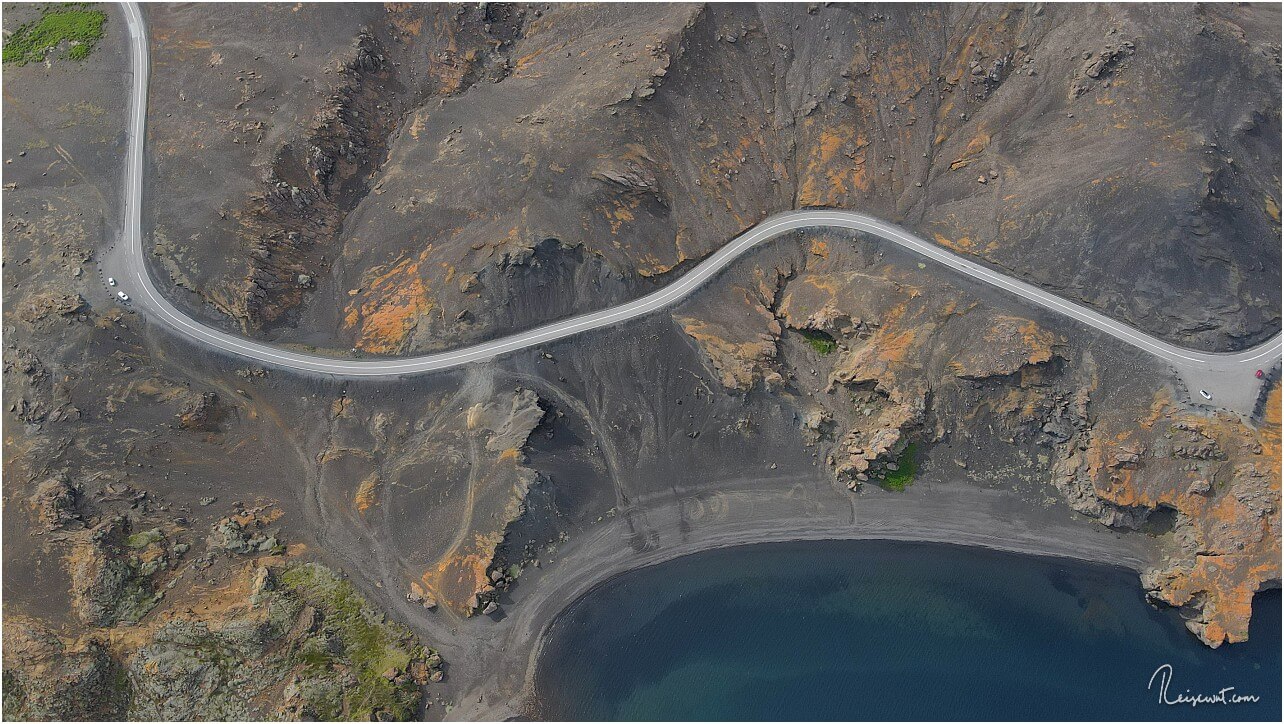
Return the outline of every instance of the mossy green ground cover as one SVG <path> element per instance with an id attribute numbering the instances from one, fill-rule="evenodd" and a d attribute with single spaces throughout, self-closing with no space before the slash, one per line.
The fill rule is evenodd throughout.
<path id="1" fill-rule="evenodd" d="M 18 65 L 42 61 L 54 50 L 65 47 L 60 57 L 68 60 L 81 61 L 89 56 L 103 36 L 103 30 L 107 17 L 105 12 L 89 8 L 88 4 L 74 3 L 46 7 L 39 19 L 21 26 L 5 41 L 3 48 L 3 63 Z"/>
<path id="2" fill-rule="evenodd" d="M 320 720 L 368 720 L 377 715 L 402 720 L 412 717 L 419 698 L 417 687 L 410 682 L 396 683 L 383 674 L 391 670 L 404 671 L 415 654 L 410 630 L 388 620 L 365 601 L 352 584 L 325 568 L 314 564 L 304 564 L 286 571 L 282 577 L 283 586 L 301 601 L 325 613 L 325 628 L 342 642 L 342 654 L 333 653 L 324 636 L 315 636 L 305 641 L 299 653 L 301 660 L 311 670 L 304 690 Z M 350 673 L 349 685 L 333 685 L 337 670 Z"/>
<path id="3" fill-rule="evenodd" d="M 902 491 L 912 482 L 915 475 L 917 466 L 916 457 L 916 447 L 915 443 L 910 443 L 901 454 L 897 462 L 898 469 L 894 471 L 888 471 L 886 477 L 882 482 L 882 487 L 889 490 Z"/>
<path id="4" fill-rule="evenodd" d="M 837 349 L 837 344 L 833 337 L 823 331 L 804 329 L 799 331 L 807 342 L 818 354 L 825 355 L 833 353 Z"/>

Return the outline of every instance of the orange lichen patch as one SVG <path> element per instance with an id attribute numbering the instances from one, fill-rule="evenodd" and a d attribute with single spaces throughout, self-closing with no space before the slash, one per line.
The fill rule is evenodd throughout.
<path id="1" fill-rule="evenodd" d="M 1146 572 L 1143 578 L 1153 597 L 1175 606 L 1189 607 L 1194 616 L 1186 625 L 1211 646 L 1246 639 L 1253 594 L 1280 577 L 1280 388 L 1275 386 L 1268 398 L 1268 413 L 1257 430 L 1226 412 L 1211 416 L 1198 415 L 1176 405 L 1166 393 L 1160 393 L 1140 428 L 1125 420 L 1114 421 L 1115 431 L 1103 424 L 1090 441 L 1080 467 L 1098 498 L 1126 510 L 1164 506 L 1178 512 L 1182 554 L 1170 556 L 1166 568 Z"/>
<path id="2" fill-rule="evenodd" d="M 906 330 L 898 332 L 887 331 L 877 336 L 876 357 L 880 362 L 891 364 L 902 362 L 908 359 L 910 350 L 918 335 L 915 330 Z"/>
<path id="3" fill-rule="evenodd" d="M 952 316 L 955 304 L 937 306 L 920 297 L 917 289 L 898 288 L 902 300 L 878 311 L 878 321 L 872 336 L 860 341 L 848 340 L 852 348 L 838 361 L 830 375 L 831 383 L 857 386 L 873 383 L 878 391 L 886 395 L 890 404 L 901 408 L 888 422 L 906 424 L 920 420 L 925 409 L 928 386 L 921 366 L 931 356 L 927 351 L 937 344 L 938 333 Z"/>
<path id="4" fill-rule="evenodd" d="M 412 3 L 391 2 L 384 5 L 390 21 L 398 30 L 416 37 L 421 34 L 423 22 L 423 17 L 415 14 L 416 6 Z"/>
<path id="5" fill-rule="evenodd" d="M 872 336 L 864 340 L 847 338 L 847 343 L 854 347 L 837 362 L 830 376 L 831 385 L 842 385 L 865 396 L 861 404 L 867 408 L 855 425 L 844 434 L 829 460 L 838 478 L 859 481 L 880 460 L 886 461 L 902 449 L 907 430 L 923 422 L 928 394 L 928 386 L 921 369 L 924 351 L 932 345 L 940 326 L 938 310 L 915 301 L 914 291 L 901 290 L 901 301 L 879 311 L 880 319 Z"/>
<path id="6" fill-rule="evenodd" d="M 412 456 L 467 454 L 466 485 L 443 498 L 434 498 L 433 505 L 450 510 L 449 529 L 441 531 L 449 540 L 424 552 L 425 557 L 415 563 L 420 589 L 412 589 L 455 613 L 469 614 L 477 608 L 476 596 L 489 591 L 488 573 L 509 526 L 523 514 L 526 496 L 538 477 L 525 463 L 523 451 L 529 436 L 545 415 L 537 395 L 527 389 L 479 401 L 451 416 L 452 424 L 446 439 L 426 440 Z M 396 490 L 407 478 L 390 471 L 387 490 Z M 463 433 L 469 453 L 458 450 L 460 426 L 468 428 Z"/>
<path id="7" fill-rule="evenodd" d="M 443 12 L 434 16 L 432 36 L 442 42 L 437 51 L 428 55 L 428 75 L 438 83 L 438 92 L 445 95 L 452 95 L 460 91 L 469 72 L 478 57 L 478 52 L 474 47 L 460 54 L 456 32 L 457 27 Z"/>
<path id="8" fill-rule="evenodd" d="M 729 389 L 748 390 L 761 379 L 770 390 L 784 380 L 775 365 L 778 343 L 783 330 L 769 306 L 787 272 L 777 267 L 755 267 L 755 287 L 736 286 L 726 290 L 723 302 L 745 310 L 745 314 L 735 316 L 731 322 L 710 322 L 694 317 L 674 317 L 675 321 L 698 343 L 723 385 Z"/>
<path id="9" fill-rule="evenodd" d="M 1274 463 L 1277 476 L 1280 471 L 1281 455 L 1281 416 L 1283 411 L 1281 387 L 1277 384 L 1268 394 L 1262 423 L 1259 429 L 1259 439 L 1265 448 L 1263 454 Z"/>
<path id="10" fill-rule="evenodd" d="M 842 272 L 803 272 L 786 285 L 776 307 L 778 315 L 789 328 L 821 330 L 841 338 L 853 334 L 861 327 L 878 327 L 885 321 L 891 321 L 904 311 L 892 306 L 889 313 L 888 304 L 914 294 L 916 290 L 908 285 L 890 280 L 884 273 Z"/>
<path id="11" fill-rule="evenodd" d="M 872 86 L 880 89 L 886 96 L 894 98 L 901 104 L 907 106 L 907 112 L 913 113 L 912 98 L 918 94 L 933 74 L 933 68 L 916 43 L 903 41 L 890 44 L 871 61 L 869 76 Z"/>
<path id="12" fill-rule="evenodd" d="M 950 169 L 954 170 L 965 167 L 974 161 L 982 154 L 989 145 L 991 140 L 990 134 L 982 127 L 977 129 L 976 135 L 970 140 L 963 153 L 960 157 L 951 163 Z"/>
<path id="13" fill-rule="evenodd" d="M 679 258 L 684 261 L 693 258 L 688 249 L 692 239 L 689 228 L 685 226 L 680 226 L 675 234 L 674 245 L 678 252 Z"/>
<path id="14" fill-rule="evenodd" d="M 990 397 L 979 404 L 973 414 L 979 412 L 987 407 L 1001 417 L 1014 419 L 1026 424 L 1042 419 L 1047 411 L 1047 401 L 1038 387 L 1023 380 L 1017 386 L 1000 386 L 997 399 Z"/>
<path id="15" fill-rule="evenodd" d="M 74 648 L 94 640 L 109 639 L 118 652 L 127 654 L 153 641 L 158 630 L 167 623 L 177 620 L 198 620 L 206 622 L 211 629 L 218 630 L 228 621 L 249 619 L 261 621 L 267 617 L 268 608 L 252 606 L 251 596 L 257 571 L 260 567 L 274 569 L 285 565 L 306 553 L 306 545 L 288 545 L 282 553 L 261 556 L 244 564 L 233 573 L 219 577 L 215 583 L 203 583 L 201 578 L 195 578 L 187 585 L 166 590 L 165 603 L 135 624 L 117 623 L 109 628 L 87 627 L 79 638 L 70 644 Z M 6 619 L 6 636 L 11 621 Z M 69 558 L 69 564 L 77 559 Z"/>
<path id="16" fill-rule="evenodd" d="M 457 552 L 444 558 L 420 577 L 420 584 L 425 592 L 457 613 L 470 614 L 476 603 L 476 596 L 491 589 L 488 573 L 496 549 L 503 539 L 502 533 L 477 534 Z"/>
<path id="17" fill-rule="evenodd" d="M 409 588 L 411 592 L 422 599 L 425 598 L 430 598 L 431 594 L 424 588 L 418 580 L 414 580 L 409 583 Z M 432 605 L 436 604 L 435 599 L 431 601 Z"/>
<path id="18" fill-rule="evenodd" d="M 1187 627 L 1212 647 L 1247 640 L 1253 597 L 1263 586 L 1263 581 L 1271 580 L 1271 574 L 1278 578 L 1279 564 L 1261 563 L 1254 565 L 1242 555 L 1196 555 L 1194 566 L 1179 572 L 1166 572 L 1165 583 L 1157 592 L 1161 600 L 1173 606 L 1185 606 L 1198 599 L 1203 600 L 1199 619 L 1187 621 Z"/>
<path id="19" fill-rule="evenodd" d="M 851 130 L 840 128 L 836 129 L 827 129 L 821 132 L 817 151 L 818 153 L 818 159 L 821 163 L 830 161 L 843 144 L 851 138 Z"/>
<path id="20" fill-rule="evenodd" d="M 869 145 L 868 138 L 850 125 L 836 125 L 822 130 L 814 147 L 807 155 L 807 162 L 800 174 L 799 206 L 843 206 L 853 192 L 858 191 L 864 193 L 870 191 L 871 183 L 865 171 L 865 148 Z M 805 126 L 812 125 L 809 117 Z"/>
<path id="21" fill-rule="evenodd" d="M 628 161 L 640 164 L 653 164 L 655 161 L 650 154 L 646 147 L 638 143 L 629 143 L 625 144 L 624 151 L 620 156 L 621 160 Z"/>
<path id="22" fill-rule="evenodd" d="M 1139 421 L 1140 425 L 1146 429 L 1152 429 L 1157 422 L 1171 409 L 1173 402 L 1171 392 L 1166 388 L 1162 388 L 1155 395 L 1148 415 Z"/>
<path id="23" fill-rule="evenodd" d="M 967 252 L 972 251 L 975 245 L 972 239 L 966 236 L 959 237 L 958 239 L 951 239 L 939 233 L 935 233 L 934 238 L 937 243 L 945 247 L 956 251 Z"/>
<path id="24" fill-rule="evenodd" d="M 976 302 L 969 303 L 964 309 L 960 310 L 960 305 L 958 299 L 948 299 L 942 306 L 940 312 L 940 316 L 944 318 L 964 313 L 971 310 L 977 306 Z"/>
<path id="25" fill-rule="evenodd" d="M 265 526 L 281 518 L 283 514 L 281 510 L 273 506 L 270 506 L 265 508 L 248 510 L 230 516 L 231 519 L 243 527 L 258 526 Z"/>
<path id="26" fill-rule="evenodd" d="M 938 326 L 934 323 L 925 323 L 915 329 L 896 330 L 896 325 L 894 320 L 879 329 L 877 333 L 864 344 L 851 351 L 836 365 L 831 377 L 834 381 L 845 384 L 860 384 L 874 381 L 882 391 L 888 392 L 897 389 L 900 375 L 917 355 L 911 355 L 925 339 L 930 339 Z M 907 373 L 906 378 L 914 377 Z"/>
<path id="27" fill-rule="evenodd" d="M 217 626 L 217 622 L 226 621 L 245 614 L 267 617 L 265 607 L 254 607 L 249 604 L 257 568 L 264 567 L 271 569 L 279 567 L 298 557 L 299 553 L 287 549 L 283 555 L 265 556 L 242 567 L 232 576 L 220 579 L 216 584 L 206 586 L 195 582 L 186 597 L 172 602 L 169 610 L 161 614 L 158 621 L 153 622 L 156 627 L 171 619 L 186 618 L 192 614 Z"/>
<path id="28" fill-rule="evenodd" d="M 636 262 L 638 275 L 645 277 L 652 277 L 670 272 L 680 264 L 691 259 L 685 252 L 679 251 L 678 255 L 671 261 L 665 261 L 650 252 L 639 255 Z"/>
<path id="29" fill-rule="evenodd" d="M 129 391 L 153 398 L 160 402 L 172 401 L 182 394 L 184 389 L 156 377 L 152 377 L 133 384 Z"/>
<path id="30" fill-rule="evenodd" d="M 826 294 L 831 300 L 836 298 L 843 290 L 843 282 L 837 275 L 823 274 L 810 274 L 799 279 L 799 282 Z"/>
<path id="31" fill-rule="evenodd" d="M 416 258 L 407 258 L 386 267 L 378 267 L 366 275 L 363 291 L 347 306 L 344 321 L 344 329 L 355 332 L 357 337 L 356 348 L 373 353 L 396 353 L 404 349 L 410 334 L 423 316 L 433 307 L 434 303 L 428 294 L 421 267 L 433 249 L 430 245 Z"/>
<path id="32" fill-rule="evenodd" d="M 354 504 L 358 512 L 364 513 L 376 503 L 376 486 L 379 479 L 377 473 L 373 473 L 360 483 L 354 497 Z"/>
<path id="33" fill-rule="evenodd" d="M 829 256 L 829 249 L 827 243 L 819 239 L 813 239 L 810 245 L 809 251 L 813 255 L 827 260 Z"/>
<path id="34" fill-rule="evenodd" d="M 949 365 L 952 372 L 958 377 L 972 379 L 1010 375 L 1028 366 L 1038 365 L 1049 361 L 1054 357 L 1053 346 L 1056 340 L 1054 336 L 1031 321 L 1007 316 L 999 316 L 993 320 L 981 343 L 965 347 Z"/>
<path id="35" fill-rule="evenodd" d="M 687 248 L 691 240 L 690 230 L 686 227 L 680 227 L 675 234 L 673 248 L 673 253 L 662 256 L 663 248 L 657 248 L 653 251 L 649 250 L 637 254 L 634 262 L 637 273 L 644 277 L 651 277 L 668 273 L 680 265 L 694 258 L 691 251 Z M 612 222 L 613 231 L 619 222 Z"/>
<path id="36" fill-rule="evenodd" d="M 607 221 L 613 235 L 617 235 L 624 224 L 635 220 L 634 212 L 639 206 L 642 198 L 635 196 L 612 198 L 609 203 L 597 207 Z"/>
<path id="37" fill-rule="evenodd" d="M 201 37 L 190 27 L 184 24 L 169 26 L 159 24 L 149 29 L 152 42 L 158 48 L 153 54 L 153 65 L 181 64 L 187 62 L 195 51 L 209 51 L 213 46 L 209 40 Z M 219 53 L 212 53 L 208 66 L 221 65 L 223 59 Z"/>
<path id="38" fill-rule="evenodd" d="M 826 202 L 826 198 L 818 191 L 816 177 L 812 175 L 804 175 L 800 183 L 798 194 L 798 203 L 801 207 L 833 205 Z"/>
<path id="39" fill-rule="evenodd" d="M 1264 203 L 1264 207 L 1267 214 L 1271 219 L 1277 223 L 1281 221 L 1281 216 L 1279 204 L 1272 197 L 1266 196 Z"/>
<path id="40" fill-rule="evenodd" d="M 748 391 L 761 379 L 771 386 L 784 380 L 778 372 L 770 367 L 777 351 L 778 331 L 776 336 L 766 332 L 753 333 L 748 339 L 732 339 L 732 333 L 723 327 L 690 317 L 676 317 L 675 321 L 699 344 L 717 373 L 721 384 L 728 389 Z"/>
<path id="41" fill-rule="evenodd" d="M 541 76 L 532 72 L 532 66 L 548 51 L 558 49 L 563 46 L 556 48 L 549 46 L 537 48 L 537 49 L 517 59 L 514 64 L 513 77 L 516 78 L 531 77 L 536 78 Z"/>

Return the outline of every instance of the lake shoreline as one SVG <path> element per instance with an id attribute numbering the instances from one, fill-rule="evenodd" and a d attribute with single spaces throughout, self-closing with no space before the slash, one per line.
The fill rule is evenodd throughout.
<path id="1" fill-rule="evenodd" d="M 539 659 L 556 618 L 588 592 L 628 572 L 707 551 L 760 544 L 805 541 L 882 540 L 941 544 L 1117 566 L 1139 572 L 1159 558 L 1158 542 L 1140 534 L 1116 532 L 1059 504 L 1036 509 L 1008 490 L 979 487 L 970 483 L 919 484 L 902 494 L 876 490 L 852 497 L 849 510 L 817 509 L 807 504 L 808 497 L 786 490 L 774 497 L 763 496 L 761 485 L 746 485 L 743 494 L 725 490 L 712 497 L 640 502 L 633 509 L 645 512 L 615 517 L 569 541 L 556 563 L 541 570 L 538 579 L 515 588 L 510 615 L 499 622 L 504 633 L 486 645 L 492 650 L 497 646 L 506 654 L 491 666 L 486 680 L 467 692 L 449 717 L 460 719 L 507 719 L 529 713 Z M 637 531 L 645 524 L 648 545 L 638 545 Z"/>
<path id="2" fill-rule="evenodd" d="M 882 540 L 783 543 L 721 549 L 630 572 L 597 587 L 562 612 L 543 635 L 535 687 L 525 715 L 542 719 L 852 719 L 910 719 L 995 718 L 1035 721 L 1068 711 L 1070 719 L 1103 717 L 1102 703 L 1123 719 L 1218 718 L 1236 713 L 1208 709 L 1176 711 L 1157 705 L 1145 682 L 1159 664 L 1172 664 L 1183 687 L 1238 685 L 1239 691 L 1266 694 L 1278 689 L 1279 656 L 1269 648 L 1279 629 L 1262 620 L 1252 644 L 1213 650 L 1185 632 L 1175 611 L 1148 605 L 1128 568 L 1051 556 L 1032 556 L 944 544 Z M 1272 717 L 1279 699 L 1270 696 L 1262 704 L 1237 711 L 1241 717 Z M 1279 594 L 1257 614 L 1278 619 Z M 936 697 L 918 698 L 923 680 L 932 682 Z M 991 698 L 984 691 L 1010 691 L 1011 696 Z"/>

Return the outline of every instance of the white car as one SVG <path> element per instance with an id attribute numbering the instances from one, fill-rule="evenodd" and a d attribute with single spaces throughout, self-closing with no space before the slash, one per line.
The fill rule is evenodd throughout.
<path id="1" fill-rule="evenodd" d="M 118 297 L 121 301 L 128 302 L 130 298 L 126 293 L 122 291 L 118 291 L 117 294 Z"/>
<path id="2" fill-rule="evenodd" d="M 1200 389 L 1199 393 L 1204 399 L 1208 400 L 1212 400 L 1212 395 L 1205 390 Z"/>
<path id="3" fill-rule="evenodd" d="M 112 287 L 116 286 L 116 280 L 112 277 L 108 277 L 107 279 L 107 283 Z"/>

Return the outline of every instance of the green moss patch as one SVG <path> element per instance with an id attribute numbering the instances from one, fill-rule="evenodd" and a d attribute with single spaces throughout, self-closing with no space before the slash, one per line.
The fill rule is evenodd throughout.
<path id="1" fill-rule="evenodd" d="M 823 356 L 833 353 L 837 347 L 837 342 L 833 337 L 824 331 L 807 329 L 801 329 L 800 333 L 811 347 L 819 354 Z"/>
<path id="2" fill-rule="evenodd" d="M 156 542 L 162 541 L 164 538 L 163 532 L 156 528 L 146 531 L 132 534 L 127 537 L 126 543 L 129 548 L 144 548 Z"/>
<path id="3" fill-rule="evenodd" d="M 896 491 L 902 491 L 911 484 L 917 470 L 916 451 L 916 444 L 910 443 L 901 454 L 897 461 L 898 470 L 889 470 L 881 484 L 885 489 Z"/>
<path id="4" fill-rule="evenodd" d="M 286 571 L 280 579 L 286 590 L 324 615 L 324 634 L 304 642 L 299 654 L 309 673 L 310 684 L 302 689 L 318 720 L 371 720 L 376 718 L 404 720 L 413 715 L 420 696 L 418 687 L 404 677 L 390 677 L 389 673 L 404 672 L 419 652 L 410 630 L 391 621 L 365 601 L 352 584 L 318 564 L 304 564 Z M 339 648 L 326 643 L 333 637 L 342 644 Z"/>
<path id="5" fill-rule="evenodd" d="M 54 50 L 62 48 L 60 58 L 76 61 L 86 60 L 103 36 L 103 30 L 107 17 L 105 12 L 88 8 L 87 4 L 74 3 L 47 7 L 38 20 L 22 25 L 8 38 L 3 47 L 3 63 L 17 65 L 43 61 Z"/>

